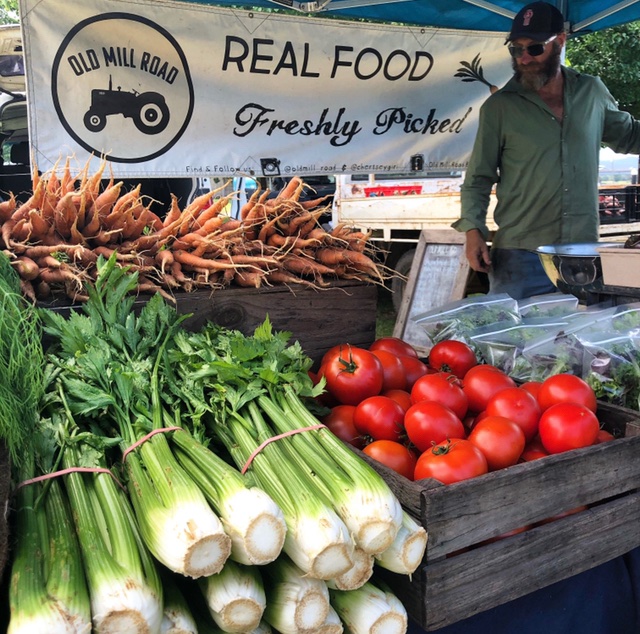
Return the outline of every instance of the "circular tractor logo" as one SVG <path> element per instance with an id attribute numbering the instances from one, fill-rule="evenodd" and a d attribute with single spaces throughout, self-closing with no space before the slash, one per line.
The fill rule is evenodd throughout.
<path id="1" fill-rule="evenodd" d="M 153 159 L 173 146 L 185 131 L 193 111 L 193 85 L 184 54 L 176 41 L 166 30 L 146 18 L 124 13 L 109 13 L 84 20 L 72 29 L 62 43 L 55 57 L 52 72 L 52 96 L 60 121 L 72 137 L 86 150 L 97 155 L 105 155 L 113 162 L 133 163 Z"/>

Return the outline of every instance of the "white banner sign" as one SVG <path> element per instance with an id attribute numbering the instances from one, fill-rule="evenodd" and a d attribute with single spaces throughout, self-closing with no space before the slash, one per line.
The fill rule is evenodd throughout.
<path id="1" fill-rule="evenodd" d="M 203 5 L 144 0 L 20 0 L 26 63 L 31 141 L 39 170 L 46 171 L 70 154 L 81 164 L 105 154 L 116 177 L 253 175 L 258 176 L 380 172 L 416 169 L 465 169 L 477 125 L 478 110 L 493 85 L 502 86 L 512 73 L 503 35 L 392 26 L 241 11 Z"/>

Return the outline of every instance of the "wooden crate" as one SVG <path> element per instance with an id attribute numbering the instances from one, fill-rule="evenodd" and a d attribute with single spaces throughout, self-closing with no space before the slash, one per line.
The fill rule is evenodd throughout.
<path id="1" fill-rule="evenodd" d="M 357 346 L 368 347 L 375 339 L 377 300 L 377 287 L 358 282 L 336 281 L 328 287 L 317 290 L 304 286 L 274 286 L 257 289 L 237 287 L 213 291 L 205 290 L 176 294 L 176 306 L 179 313 L 192 315 L 184 322 L 185 328 L 196 330 L 209 321 L 250 335 L 268 316 L 275 331 L 291 331 L 293 341 L 299 341 L 305 353 L 313 359 L 316 369 L 323 354 L 334 345 L 349 343 Z M 79 307 L 78 306 L 41 304 L 64 314 Z M 148 301 L 148 296 L 141 295 L 136 303 L 138 308 Z"/>
<path id="2" fill-rule="evenodd" d="M 411 617 L 428 632 L 497 606 L 606 562 L 640 545 L 640 413 L 600 402 L 597 415 L 606 427 L 624 436 L 613 441 L 521 464 L 448 486 L 433 480 L 410 481 L 381 465 L 368 460 L 385 478 L 405 509 L 427 529 L 428 541 L 425 561 L 411 578 L 381 571 L 405 605 Z M 590 508 L 491 543 L 479 545 L 483 541 L 584 505 Z"/>

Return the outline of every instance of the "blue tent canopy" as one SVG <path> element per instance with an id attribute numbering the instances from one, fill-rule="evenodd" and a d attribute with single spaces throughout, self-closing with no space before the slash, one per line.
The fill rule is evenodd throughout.
<path id="1" fill-rule="evenodd" d="M 252 0 L 246 4 L 239 0 L 182 0 L 196 3 L 223 6 L 277 8 L 288 8 L 314 16 L 326 17 L 331 16 L 347 19 L 360 19 L 389 23 L 404 23 L 412 25 L 454 29 L 500 32 L 508 32 L 513 17 L 521 7 L 527 4 L 529 0 Z M 630 22 L 640 19 L 640 0 L 555 0 L 554 4 L 563 12 L 567 22 L 567 31 L 576 35 Z"/>

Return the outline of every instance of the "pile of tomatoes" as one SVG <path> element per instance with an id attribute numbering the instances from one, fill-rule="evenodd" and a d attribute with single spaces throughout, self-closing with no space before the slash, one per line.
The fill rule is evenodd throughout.
<path id="1" fill-rule="evenodd" d="M 441 341 L 433 346 L 424 362 L 409 343 L 394 337 L 377 339 L 368 349 L 346 344 L 335 346 L 324 355 L 316 378 L 324 377 L 326 388 L 321 400 L 331 410 L 321 421 L 339 437 L 410 480 L 433 478 L 448 484 L 527 461 L 613 439 L 612 435 L 601 428 L 596 414 L 597 400 L 592 388 L 581 378 L 571 374 L 557 374 L 541 382 L 519 384 L 496 366 L 479 363 L 473 350 L 465 343 L 454 340 Z"/>

